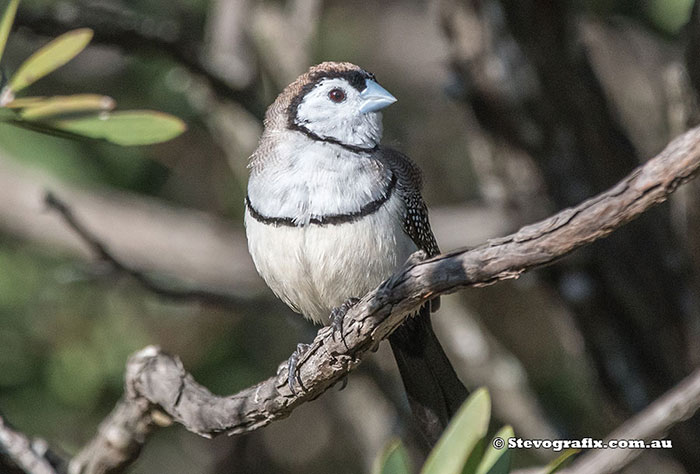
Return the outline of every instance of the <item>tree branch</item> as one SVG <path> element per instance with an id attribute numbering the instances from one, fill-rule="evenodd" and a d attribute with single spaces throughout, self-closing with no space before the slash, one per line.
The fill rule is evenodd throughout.
<path id="1" fill-rule="evenodd" d="M 691 417 L 700 407 L 700 370 L 698 369 L 667 393 L 630 419 L 609 435 L 607 439 L 629 440 L 634 439 L 642 439 L 646 441 L 659 438 L 665 435 L 671 427 Z M 564 472 L 568 474 L 604 474 L 617 472 L 646 451 L 642 449 L 606 449 L 604 450 L 591 450 L 579 458 Z"/>
<path id="2" fill-rule="evenodd" d="M 6 455 L 27 474 L 57 474 L 57 472 L 44 455 L 48 451 L 47 447 L 37 446 L 25 435 L 14 430 L 8 426 L 2 416 L 0 416 L 0 454 Z M 41 450 L 43 453 L 37 452 Z"/>
<path id="3" fill-rule="evenodd" d="M 681 184 L 691 179 L 700 168 L 700 128 L 696 128 L 676 139 L 659 155 L 634 171 L 609 190 L 538 223 L 528 226 L 509 236 L 491 241 L 474 249 L 462 249 L 421 261 L 413 257 L 393 276 L 366 296 L 347 313 L 342 336 L 334 339 L 332 329 L 326 326 L 319 331 L 299 369 L 300 390 L 292 394 L 287 385 L 286 362 L 280 364 L 277 375 L 234 395 L 223 397 L 213 395 L 185 371 L 179 359 L 165 354 L 155 347 L 149 347 L 132 356 L 127 366 L 126 395 L 102 424 L 96 437 L 71 463 L 71 473 L 113 472 L 133 458 L 117 448 L 140 446 L 154 423 L 153 415 L 161 410 L 193 432 L 209 438 L 222 433 L 237 434 L 252 431 L 287 416 L 299 405 L 314 399 L 360 364 L 367 353 L 399 326 L 408 315 L 435 296 L 454 292 L 461 288 L 486 286 L 501 280 L 516 278 L 525 271 L 551 262 L 582 246 L 604 237 L 656 204 L 662 202 Z M 132 432 L 128 426 L 150 427 Z M 114 442 L 114 433 L 119 434 L 119 443 Z"/>
<path id="4" fill-rule="evenodd" d="M 48 207 L 55 210 L 61 215 L 68 225 L 72 229 L 81 237 L 100 258 L 108 262 L 118 271 L 128 274 L 146 289 L 160 296 L 178 301 L 189 300 L 226 307 L 238 307 L 248 302 L 243 299 L 232 295 L 220 293 L 204 289 L 178 289 L 161 284 L 148 277 L 143 273 L 131 267 L 117 259 L 100 240 L 87 229 L 82 222 L 75 217 L 70 207 L 50 191 L 45 194 L 45 202 Z"/>
<path id="5" fill-rule="evenodd" d="M 75 188 L 48 174 L 22 166 L 0 151 L 0 229 L 4 232 L 38 243 L 55 251 L 79 256 L 87 260 L 94 259 L 94 252 L 78 234 L 67 226 L 64 219 L 58 213 L 46 212 L 45 198 L 47 188 L 53 190 L 72 207 L 75 215 L 97 240 L 109 249 L 124 265 L 147 274 L 163 275 L 187 285 L 253 300 L 264 290 L 264 284 L 256 272 L 248 252 L 242 230 L 231 226 L 229 221 L 201 211 L 173 205 L 163 200 L 103 187 L 100 191 Z"/>

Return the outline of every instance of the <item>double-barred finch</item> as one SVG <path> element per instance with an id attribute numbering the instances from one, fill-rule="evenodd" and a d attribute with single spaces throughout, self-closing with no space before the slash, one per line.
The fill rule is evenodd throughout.
<path id="1" fill-rule="evenodd" d="M 264 132 L 257 149 L 251 158 L 245 219 L 249 249 L 257 269 L 272 291 L 294 310 L 317 323 L 328 323 L 331 312 L 341 319 L 352 298 L 362 296 L 385 280 L 414 252 L 422 248 L 430 257 L 440 252 L 429 224 L 427 209 L 421 195 L 421 177 L 419 169 L 402 153 L 380 145 L 382 133 L 381 110 L 397 100 L 377 83 L 374 75 L 353 64 L 326 62 L 312 68 L 283 90 L 266 112 Z M 412 410 L 429 444 L 434 443 L 467 394 L 433 332 L 430 322 L 430 309 L 427 304 L 417 316 L 409 319 L 389 338 L 392 346 Z M 294 367 L 290 367 L 290 388 L 294 382 Z M 432 309 L 438 308 L 434 299 Z"/>

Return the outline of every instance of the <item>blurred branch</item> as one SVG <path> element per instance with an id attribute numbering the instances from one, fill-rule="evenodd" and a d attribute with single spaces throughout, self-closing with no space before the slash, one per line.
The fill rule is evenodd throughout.
<path id="1" fill-rule="evenodd" d="M 306 70 L 311 61 L 313 45 L 313 39 L 319 24 L 322 2 L 318 0 L 289 0 L 282 5 L 262 4 L 253 17 L 253 37 L 261 63 L 278 88 L 284 87 Z"/>
<path id="2" fill-rule="evenodd" d="M 51 192 L 47 192 L 45 199 L 46 205 L 57 211 L 71 228 L 89 245 L 100 258 L 108 262 L 118 271 L 128 274 L 148 290 L 160 296 L 176 300 L 193 300 L 209 304 L 232 307 L 241 305 L 241 299 L 234 296 L 201 289 L 177 289 L 163 285 L 149 278 L 141 272 L 129 267 L 116 258 L 99 239 L 92 234 L 74 215 L 69 206 Z"/>
<path id="3" fill-rule="evenodd" d="M 630 419 L 609 435 L 607 439 L 625 440 L 640 439 L 647 441 L 661 438 L 675 425 L 691 417 L 700 407 L 700 370 L 698 369 L 667 393 Z M 567 474 L 604 474 L 617 472 L 643 453 L 644 449 L 607 449 L 603 450 L 591 450 L 577 459 L 570 467 L 563 472 Z"/>
<path id="4" fill-rule="evenodd" d="M 258 429 L 287 416 L 298 406 L 317 397 L 359 365 L 367 353 L 385 338 L 424 303 L 438 295 L 454 292 L 462 288 L 486 286 L 501 280 L 516 278 L 527 270 L 550 263 L 578 248 L 604 237 L 668 197 L 680 185 L 691 179 L 700 167 L 700 128 L 696 128 L 676 139 L 659 155 L 634 171 L 607 191 L 538 223 L 528 226 L 509 236 L 491 241 L 472 250 L 462 249 L 422 261 L 417 253 L 392 277 L 367 295 L 348 312 L 340 337 L 336 337 L 331 327 L 321 328 L 298 367 L 299 390 L 292 394 L 287 385 L 287 361 L 280 364 L 277 375 L 231 396 L 217 397 L 200 385 L 184 369 L 178 358 L 164 354 L 156 347 L 149 347 L 135 354 L 127 364 L 126 395 L 102 424 L 96 436 L 71 463 L 71 473 L 113 472 L 134 458 L 118 448 L 125 445 L 133 453 L 154 426 L 154 419 L 163 419 L 161 410 L 193 432 L 209 438 L 222 433 L 239 434 Z M 134 432 L 128 431 L 132 426 L 148 427 Z M 120 438 L 115 443 L 114 434 Z"/>
<path id="5" fill-rule="evenodd" d="M 47 174 L 34 170 L 24 169 L 0 154 L 0 227 L 2 231 L 86 259 L 94 258 L 93 249 L 71 229 L 57 213 L 47 213 L 44 200 L 47 189 L 52 189 L 68 203 L 76 216 L 95 238 L 126 266 L 147 274 L 164 275 L 190 287 L 204 288 L 211 292 L 229 294 L 244 299 L 255 299 L 265 287 L 257 274 L 248 253 L 243 233 L 224 220 L 197 210 L 173 206 L 160 199 L 113 190 L 89 191 L 74 188 Z"/>
<path id="6" fill-rule="evenodd" d="M 187 40 L 179 30 L 183 27 L 172 20 L 144 17 L 122 5 L 117 7 L 106 4 L 93 4 L 77 2 L 62 2 L 53 8 L 33 9 L 24 7 L 20 9 L 16 18 L 15 25 L 25 27 L 37 34 L 53 37 L 79 27 L 88 27 L 94 30 L 93 44 L 103 44 L 117 47 L 127 54 L 142 54 L 146 51 L 157 51 L 172 58 L 192 72 L 206 79 L 218 96 L 237 102 L 256 117 L 262 118 L 264 109 L 255 92 L 256 87 L 234 88 L 233 84 L 202 60 L 201 45 Z"/>
<path id="7" fill-rule="evenodd" d="M 57 474 L 57 472 L 45 456 L 47 449 L 43 449 L 44 454 L 38 452 L 31 440 L 23 434 L 11 429 L 6 423 L 2 416 L 0 416 L 0 456 L 7 456 L 19 467 L 27 474 Z"/>
<path id="8" fill-rule="evenodd" d="M 697 105 L 698 97 L 700 93 L 700 3 L 694 2 L 688 24 L 686 28 L 686 35 L 687 41 L 686 45 L 685 58 L 687 67 L 687 71 L 691 84 L 694 89 L 696 95 L 692 98 Z M 695 112 L 690 119 L 690 123 L 697 123 L 700 119 L 698 116 L 699 112 L 696 106 Z"/>
<path id="9" fill-rule="evenodd" d="M 207 64 L 220 75 L 227 77 L 231 85 L 244 86 L 252 83 L 258 73 L 258 65 L 249 45 L 247 30 L 252 10 L 251 0 L 214 0 L 208 4 L 207 20 L 205 26 L 205 51 Z"/>

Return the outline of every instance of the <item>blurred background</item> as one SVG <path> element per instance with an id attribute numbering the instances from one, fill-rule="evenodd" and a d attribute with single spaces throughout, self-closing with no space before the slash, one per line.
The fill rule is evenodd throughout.
<path id="1" fill-rule="evenodd" d="M 265 108 L 284 86 L 313 64 L 327 60 L 352 61 L 371 71 L 400 100 L 384 112 L 385 142 L 405 152 L 424 169 L 424 191 L 435 233 L 443 251 L 501 236 L 602 191 L 662 149 L 668 141 L 697 122 L 700 81 L 700 7 L 690 0 L 488 0 L 392 1 L 117 0 L 105 1 L 23 0 L 1 67 L 9 74 L 36 48 L 72 28 L 89 27 L 96 31 L 92 45 L 69 64 L 31 87 L 32 95 L 95 92 L 113 96 L 122 109 L 150 108 L 178 115 L 190 129 L 177 139 L 151 147 L 128 147 L 51 137 L 0 123 L 0 410 L 17 428 L 67 453 L 75 453 L 91 436 L 122 393 L 124 365 L 130 353 L 152 343 L 180 356 L 199 382 L 219 394 L 229 394 L 272 375 L 300 342 L 310 342 L 316 330 L 277 301 L 256 274 L 246 249 L 242 221 L 247 159 L 256 145 Z M 606 239 L 521 279 L 446 297 L 433 322 L 460 376 L 468 387 L 487 386 L 493 398 L 494 428 L 509 422 L 522 438 L 600 438 L 676 384 L 700 362 L 700 210 L 700 184 L 691 182 L 666 202 Z M 398 435 L 411 447 L 416 435 L 405 422 L 408 411 L 391 355 L 384 347 L 351 376 L 346 390 L 333 389 L 280 422 L 246 436 L 205 440 L 176 427 L 156 432 L 129 473 L 367 472 L 385 443 Z M 209 290 L 229 297 L 225 304 L 167 300 L 101 260 L 42 200 L 47 189 L 56 193 L 119 260 L 167 286 Z M 631 473 L 700 473 L 700 419 L 696 416 L 670 432 L 674 450 L 646 453 L 626 470 Z M 555 453 L 516 451 L 516 466 L 544 465 Z"/>

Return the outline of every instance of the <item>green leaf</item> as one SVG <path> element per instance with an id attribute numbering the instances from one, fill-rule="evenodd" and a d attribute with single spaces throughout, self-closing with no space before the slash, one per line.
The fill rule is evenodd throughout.
<path id="1" fill-rule="evenodd" d="M 490 399 L 486 388 L 481 388 L 473 393 L 462 406 L 448 426 L 435 447 L 430 454 L 421 472 L 423 474 L 461 474 L 471 455 L 481 455 L 475 448 L 486 435 L 490 416 Z"/>
<path id="2" fill-rule="evenodd" d="M 4 12 L 0 21 L 0 60 L 4 52 L 5 47 L 16 13 L 19 4 L 19 0 L 11 0 Z"/>
<path id="3" fill-rule="evenodd" d="M 33 83 L 42 77 L 52 72 L 72 59 L 84 49 L 89 43 L 92 38 L 93 34 L 92 30 L 86 28 L 71 31 L 60 36 L 41 48 L 33 54 L 22 64 L 14 75 L 10 80 L 9 87 L 15 93 Z"/>
<path id="4" fill-rule="evenodd" d="M 569 449 L 564 451 L 561 455 L 547 465 L 544 471 L 544 474 L 552 474 L 556 472 L 560 469 L 567 464 L 571 457 L 580 452 L 580 449 Z"/>
<path id="5" fill-rule="evenodd" d="M 144 110 L 146 111 L 127 111 L 108 113 L 104 113 L 94 116 L 44 122 L 49 126 L 72 133 L 92 138 L 101 139 L 124 146 L 153 144 L 169 140 L 183 133 L 186 129 L 185 123 L 179 118 L 160 112 Z"/>
<path id="6" fill-rule="evenodd" d="M 38 97 L 27 97 L 17 98 L 6 104 L 5 107 L 9 108 L 18 109 L 34 105 L 38 103 L 47 99 L 46 97 L 42 97 L 36 96 Z"/>
<path id="7" fill-rule="evenodd" d="M 412 472 L 411 465 L 408 455 L 402 443 L 399 439 L 395 439 L 387 443 L 380 455 L 376 458 L 372 468 L 372 474 L 409 474 Z"/>
<path id="8" fill-rule="evenodd" d="M 115 107 L 115 102 L 111 97 L 93 94 L 79 94 L 68 96 L 56 96 L 28 103 L 20 113 L 20 117 L 26 120 L 40 120 L 61 115 L 73 114 L 83 112 L 108 111 Z"/>
<path id="9" fill-rule="evenodd" d="M 510 473 L 511 454 L 507 447 L 508 439 L 514 437 L 514 432 L 511 426 L 505 426 L 498 431 L 492 440 L 482 459 L 480 464 L 476 470 L 476 474 L 506 474 Z M 498 449 L 495 447 L 499 440 L 503 442 L 502 448 Z"/>
<path id="10" fill-rule="evenodd" d="M 481 462 L 484 454 L 485 448 L 486 438 L 482 437 L 476 444 L 472 449 L 472 451 L 462 469 L 461 474 L 475 474 L 477 469 Z"/>
<path id="11" fill-rule="evenodd" d="M 4 107 L 0 107 L 0 122 L 11 121 L 15 121 L 18 117 L 17 113 L 13 110 L 9 108 Z"/>
<path id="12" fill-rule="evenodd" d="M 91 139 L 84 136 L 57 129 L 46 123 L 41 122 L 29 121 L 18 119 L 15 114 L 15 119 L 5 119 L 4 121 L 14 126 L 35 132 L 67 139 L 87 141 Z M 10 108 L 5 110 L 11 110 Z"/>

